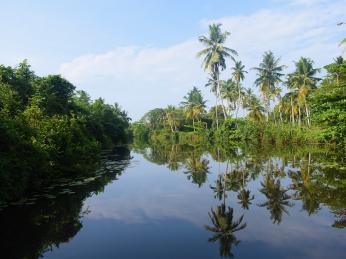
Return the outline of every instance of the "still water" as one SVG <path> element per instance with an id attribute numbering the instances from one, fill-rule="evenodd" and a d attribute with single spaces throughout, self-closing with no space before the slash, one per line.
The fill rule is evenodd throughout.
<path id="1" fill-rule="evenodd" d="M 42 190 L 43 194 L 37 194 L 24 205 L 12 206 L 0 212 L 1 240 L 1 258 L 100 258 L 229 258 L 346 258 L 346 176 L 345 157 L 313 147 L 301 149 L 253 149 L 236 147 L 225 150 L 215 147 L 211 148 L 173 145 L 149 146 L 144 145 L 105 154 L 100 168 L 93 177 L 76 181 L 68 186 L 69 178 L 61 184 Z"/>

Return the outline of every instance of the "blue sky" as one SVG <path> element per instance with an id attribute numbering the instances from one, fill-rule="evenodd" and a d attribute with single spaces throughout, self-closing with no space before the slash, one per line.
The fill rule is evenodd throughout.
<path id="1" fill-rule="evenodd" d="M 138 119 L 147 109 L 174 104 L 178 104 L 187 91 L 194 85 L 200 87 L 212 105 L 213 100 L 209 90 L 204 87 L 207 76 L 200 67 L 201 60 L 196 59 L 195 54 L 201 47 L 197 40 L 198 36 L 207 32 L 207 25 L 214 21 L 223 23 L 223 27 L 232 33 L 227 45 L 239 51 L 239 58 L 250 68 L 258 64 L 264 51 L 272 50 L 277 56 L 281 56 L 283 64 L 287 65 L 287 73 L 292 69 L 292 61 L 302 56 L 308 56 L 314 59 L 317 66 L 321 66 L 343 52 L 336 44 L 346 33 L 346 27 L 335 26 L 337 22 L 346 20 L 346 1 L 342 0 L 329 1 L 323 0 L 301 0 L 235 1 L 231 0 L 207 1 L 129 0 L 123 1 L 34 1 L 1 1 L 0 18 L 0 28 L 1 32 L 0 51 L 1 63 L 8 65 L 15 65 L 26 57 L 40 76 L 50 73 L 63 75 L 79 88 L 88 91 L 93 98 L 102 97 L 109 103 L 117 102 L 125 108 L 134 119 Z M 244 83 L 247 87 L 253 87 L 254 71 L 250 72 Z M 227 69 L 222 77 L 227 78 L 230 73 Z"/>

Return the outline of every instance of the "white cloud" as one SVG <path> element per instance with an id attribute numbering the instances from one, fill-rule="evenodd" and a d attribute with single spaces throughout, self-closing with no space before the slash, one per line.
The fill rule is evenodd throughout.
<path id="1" fill-rule="evenodd" d="M 202 47 L 196 39 L 190 39 L 179 44 L 164 48 L 146 47 L 117 47 L 105 53 L 84 55 L 61 65 L 60 73 L 79 87 L 86 90 L 94 97 L 102 96 L 109 102 L 119 102 L 136 120 L 149 109 L 156 107 L 162 107 L 168 104 L 178 104 L 187 91 L 194 85 L 200 86 L 209 99 L 211 98 L 209 91 L 203 87 L 207 75 L 202 70 L 200 64 L 201 60 L 196 59 L 196 54 Z M 343 36 L 344 28 L 336 26 L 337 22 L 343 19 L 346 1 L 336 1 L 328 4 L 325 0 L 293 0 L 280 7 L 260 10 L 248 15 L 224 17 L 215 21 L 223 23 L 223 29 L 232 32 L 228 45 L 239 52 L 239 58 L 246 64 L 247 68 L 257 66 L 264 51 L 271 50 L 277 55 L 282 57 L 282 63 L 289 66 L 288 71 L 292 70 L 292 61 L 297 59 L 301 56 L 313 57 L 318 67 L 330 62 L 333 57 L 341 54 L 341 49 L 337 47 L 337 43 Z M 245 82 L 246 86 L 252 86 L 255 75 L 251 70 Z M 206 21 L 201 24 L 206 28 L 207 24 L 213 21 Z M 228 77 L 230 73 L 228 69 L 223 76 Z"/>

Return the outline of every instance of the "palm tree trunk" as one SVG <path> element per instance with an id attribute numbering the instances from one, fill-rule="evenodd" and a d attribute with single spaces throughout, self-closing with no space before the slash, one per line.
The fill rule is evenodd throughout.
<path id="1" fill-rule="evenodd" d="M 293 100 L 291 95 L 291 113 L 292 125 L 295 126 L 294 112 L 293 101 Z"/>
<path id="2" fill-rule="evenodd" d="M 301 125 L 301 108 L 299 104 L 298 109 L 298 126 L 300 129 Z"/>
<path id="3" fill-rule="evenodd" d="M 238 118 L 238 115 L 240 103 L 240 93 L 239 80 L 237 80 L 238 95 L 237 105 L 236 114 L 236 118 Z"/>
<path id="4" fill-rule="evenodd" d="M 223 101 L 223 98 L 221 97 L 220 90 L 220 85 L 219 74 L 217 74 L 217 94 L 221 101 L 221 105 L 223 110 L 224 118 L 225 120 L 227 117 L 227 115 Z"/>
<path id="5" fill-rule="evenodd" d="M 305 107 L 307 118 L 307 123 L 309 127 L 311 125 L 310 118 L 310 112 L 308 108 L 308 106 L 306 102 L 306 100 L 304 100 Z"/>
<path id="6" fill-rule="evenodd" d="M 269 98 L 269 97 L 265 99 L 267 99 L 266 102 L 267 115 L 267 119 L 266 119 L 268 123 L 269 121 L 269 114 L 270 102 Z"/>
<path id="7" fill-rule="evenodd" d="M 216 100 L 215 113 L 216 127 L 218 130 L 218 102 L 217 89 L 215 95 L 216 96 Z"/>

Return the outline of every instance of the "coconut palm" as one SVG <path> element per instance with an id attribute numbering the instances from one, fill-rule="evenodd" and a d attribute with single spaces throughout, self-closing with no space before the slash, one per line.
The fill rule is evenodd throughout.
<path id="1" fill-rule="evenodd" d="M 235 63 L 233 67 L 231 68 L 232 70 L 232 77 L 235 81 L 237 86 L 238 93 L 237 106 L 236 114 L 236 118 L 238 117 L 239 107 L 241 103 L 241 91 L 240 82 L 243 81 L 245 77 L 245 73 L 249 73 L 246 71 L 245 70 L 245 65 L 242 64 L 242 61 L 235 61 Z"/>
<path id="2" fill-rule="evenodd" d="M 177 130 L 177 126 L 179 118 L 179 114 L 178 113 L 177 108 L 171 105 L 169 105 L 166 109 L 166 122 L 169 126 L 172 132 L 176 131 Z"/>
<path id="3" fill-rule="evenodd" d="M 224 32 L 221 31 L 221 24 L 210 24 L 209 27 L 209 36 L 200 36 L 199 40 L 206 48 L 197 53 L 198 57 L 204 56 L 202 65 L 204 70 L 208 70 L 212 77 L 215 82 L 215 88 L 216 106 L 217 108 L 218 99 L 220 95 L 219 90 L 219 80 L 220 70 L 224 70 L 226 67 L 226 58 L 229 57 L 233 58 L 232 54 L 233 55 L 237 55 L 236 51 L 230 48 L 223 46 L 226 40 L 230 33 L 226 31 Z M 221 99 L 224 115 L 226 117 L 224 106 Z M 217 128 L 218 126 L 217 110 L 216 108 Z"/>
<path id="4" fill-rule="evenodd" d="M 240 241 L 236 237 L 234 233 L 245 228 L 247 223 L 243 223 L 243 214 L 238 220 L 234 220 L 234 212 L 233 208 L 229 207 L 226 208 L 225 204 L 220 204 L 222 205 L 217 206 L 215 210 L 212 208 L 210 212 L 208 213 L 210 218 L 212 222 L 212 226 L 205 225 L 206 229 L 215 234 L 207 240 L 214 243 L 214 242 L 219 241 L 220 243 L 220 257 L 232 257 L 233 255 L 231 251 L 232 249 L 232 245 L 238 245 Z"/>
<path id="5" fill-rule="evenodd" d="M 270 102 L 272 97 L 272 93 L 277 85 L 282 81 L 281 79 L 284 74 L 282 72 L 285 66 L 280 64 L 279 66 L 280 58 L 275 58 L 273 53 L 270 51 L 264 53 L 262 61 L 258 67 L 252 68 L 257 71 L 257 79 L 255 80 L 255 84 L 260 90 L 262 94 L 266 108 L 267 114 L 267 122 L 269 119 Z"/>
<path id="6" fill-rule="evenodd" d="M 186 96 L 183 97 L 184 100 L 181 103 L 184 108 L 186 107 L 193 106 L 201 106 L 205 107 L 206 106 L 206 102 L 203 97 L 201 92 L 198 88 L 194 86 L 192 90 L 188 92 Z"/>
<path id="7" fill-rule="evenodd" d="M 306 99 L 307 96 L 310 91 L 315 88 L 317 83 L 321 79 L 314 76 L 321 70 L 317 68 L 313 68 L 313 61 L 308 58 L 301 57 L 299 61 L 295 63 L 296 68 L 294 72 L 289 75 L 290 80 L 293 88 L 297 91 L 297 99 L 299 111 L 299 122 L 300 124 L 301 111 L 301 107 L 304 106 L 307 120 L 308 127 L 311 124 L 310 119 L 310 110 L 307 104 Z"/>
<path id="8" fill-rule="evenodd" d="M 220 80 L 220 97 L 223 99 L 225 99 L 228 105 L 226 111 L 229 110 L 228 114 L 229 113 L 230 115 L 230 112 L 236 109 L 238 97 L 238 91 L 236 83 L 231 79 L 230 79 L 226 81 L 222 80 Z"/>
<path id="9" fill-rule="evenodd" d="M 248 116 L 251 120 L 255 122 L 259 122 L 263 121 L 264 117 L 263 113 L 265 112 L 265 109 L 258 98 L 252 93 L 251 89 L 248 89 L 247 91 L 245 104 L 245 108 L 249 111 Z"/>
<path id="10" fill-rule="evenodd" d="M 342 56 L 338 56 L 338 57 L 334 59 L 334 63 L 336 66 L 340 66 L 341 65 L 345 62 L 345 60 Z M 333 73 L 335 75 L 336 79 L 336 84 L 339 85 L 340 71 L 338 71 L 338 70 Z M 346 38 L 345 39 L 346 41 Z"/>

